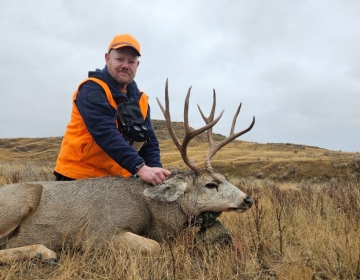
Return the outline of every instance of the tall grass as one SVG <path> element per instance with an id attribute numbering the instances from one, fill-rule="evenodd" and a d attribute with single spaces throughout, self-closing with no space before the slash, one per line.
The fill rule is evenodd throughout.
<path id="1" fill-rule="evenodd" d="M 105 248 L 88 251 L 68 249 L 60 253 L 60 262 L 56 265 L 49 265 L 38 260 L 26 260 L 0 266 L 0 279 L 214 279 L 360 279 L 360 235 L 359 231 L 360 215 L 360 185 L 356 179 L 343 181 L 333 179 L 323 183 L 315 183 L 310 180 L 294 183 L 277 182 L 267 179 L 245 178 L 230 177 L 230 181 L 249 194 L 254 199 L 254 206 L 244 214 L 224 213 L 219 218 L 233 236 L 233 248 L 228 248 L 206 245 L 199 245 L 193 240 L 196 230 L 192 228 L 176 240 L 163 244 L 161 254 L 157 256 L 146 256 L 126 249 L 118 250 L 110 244 Z M 3 181 L 9 182 L 13 180 L 28 181 L 52 179 L 50 164 L 26 162 L 23 166 L 10 166 L 14 163 L 0 163 L 0 175 Z M 17 170 L 20 176 L 12 174 Z"/>
<path id="2" fill-rule="evenodd" d="M 33 161 L 16 160 L 12 161 L 0 161 L 0 186 L 4 184 L 23 182 L 40 181 L 45 181 L 54 180 L 53 169 L 54 163 L 49 161 L 38 161 L 40 160 Z"/>

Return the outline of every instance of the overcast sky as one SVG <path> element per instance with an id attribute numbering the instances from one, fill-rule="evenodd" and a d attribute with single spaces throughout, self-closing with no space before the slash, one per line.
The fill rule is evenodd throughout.
<path id="1" fill-rule="evenodd" d="M 87 77 L 87 71 L 105 67 L 104 55 L 111 40 L 116 34 L 129 33 L 137 38 L 141 45 L 140 65 L 135 80 L 140 88 L 150 96 L 150 103 L 153 119 L 164 119 L 156 101 L 157 96 L 164 104 L 164 92 L 165 80 L 169 77 L 170 109 L 173 121 L 183 121 L 183 106 L 188 87 L 192 86 L 189 117 L 191 126 L 196 128 L 205 125 L 195 105 L 199 104 L 206 115 L 210 113 L 212 102 L 212 89 L 217 90 L 217 114 L 226 109 L 223 117 L 213 131 L 228 136 L 233 116 L 239 103 L 243 103 L 235 130 L 239 131 L 250 125 L 253 115 L 257 118 L 254 128 L 239 139 L 261 143 L 289 143 L 309 145 L 333 150 L 360 151 L 360 0 L 327 1 L 323 0 L 266 1 L 248 0 L 216 1 L 206 0 L 158 1 L 38 0 L 5 0 L 1 2 L 0 17 L 0 80 L 0 138 L 62 136 L 70 117 L 72 95 L 80 82 Z"/>

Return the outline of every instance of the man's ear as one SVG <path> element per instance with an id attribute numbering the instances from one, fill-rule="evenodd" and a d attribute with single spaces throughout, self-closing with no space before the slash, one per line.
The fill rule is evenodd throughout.
<path id="1" fill-rule="evenodd" d="M 184 194 L 186 187 L 186 183 L 184 182 L 179 182 L 178 180 L 170 179 L 168 180 L 167 180 L 163 183 L 159 185 L 146 188 L 143 193 L 146 196 L 150 198 L 155 200 L 167 202 L 171 202 L 177 200 L 180 196 Z"/>
<path id="2" fill-rule="evenodd" d="M 105 62 L 107 63 L 109 60 L 109 56 L 110 58 L 109 53 L 105 53 Z"/>

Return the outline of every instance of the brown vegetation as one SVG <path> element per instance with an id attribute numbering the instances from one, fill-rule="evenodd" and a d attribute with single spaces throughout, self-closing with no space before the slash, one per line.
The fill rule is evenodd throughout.
<path id="1" fill-rule="evenodd" d="M 75 248 L 62 251 L 59 264 L 53 266 L 43 263 L 39 260 L 23 261 L 0 266 L 0 279 L 315 279 L 360 279 L 360 244 L 359 233 L 360 211 L 360 155 L 356 153 L 335 152 L 315 147 L 290 144 L 263 144 L 251 143 L 237 140 L 228 145 L 213 158 L 211 165 L 229 176 L 231 183 L 239 186 L 254 199 L 254 206 L 245 214 L 223 213 L 220 219 L 233 236 L 234 248 L 230 250 L 211 246 L 199 247 L 194 244 L 192 237 L 195 231 L 191 230 L 174 243 L 164 244 L 161 255 L 156 257 L 142 256 L 134 252 L 125 251 L 117 251 L 111 246 L 94 251 L 77 252 Z M 11 182 L 53 180 L 52 171 L 62 138 L 40 138 L 38 139 L 0 139 L 0 185 Z M 167 168 L 174 167 L 186 168 L 168 135 L 162 127 L 163 121 L 154 121 L 161 142 L 163 163 Z M 201 165 L 208 148 L 205 139 L 206 135 L 201 135 L 190 145 L 189 155 Z M 176 130 L 182 131 L 182 123 L 175 123 Z M 216 135 L 215 141 L 221 139 L 222 135 Z"/>
<path id="2" fill-rule="evenodd" d="M 347 180 L 350 176 L 360 180 L 360 153 L 350 153 L 339 151 L 333 151 L 315 147 L 288 143 L 280 144 L 262 144 L 238 140 L 234 140 L 217 153 L 211 161 L 213 167 L 230 176 L 238 176 L 244 178 L 270 179 L 275 181 L 288 182 L 299 182 L 310 179 L 317 182 L 325 182 L 333 178 Z M 61 143 L 62 137 L 53 137 L 49 138 L 30 138 L 0 139 L 0 152 L 1 158 L 0 163 L 21 161 L 48 162 L 51 167 L 55 163 Z M 165 167 L 188 168 L 183 162 L 179 153 L 171 139 L 166 128 L 165 121 L 153 120 L 153 124 L 160 142 L 162 153 L 162 161 Z M 208 151 L 208 146 L 205 132 L 195 138 L 189 145 L 189 154 L 199 165 L 203 164 L 205 156 Z M 183 122 L 173 122 L 173 126 L 176 133 L 180 138 L 184 135 Z M 225 138 L 221 135 L 214 133 L 214 141 L 219 141 Z"/>

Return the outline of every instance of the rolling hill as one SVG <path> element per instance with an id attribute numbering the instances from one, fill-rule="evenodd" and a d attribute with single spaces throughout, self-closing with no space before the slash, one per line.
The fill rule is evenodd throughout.
<path id="1" fill-rule="evenodd" d="M 333 178 L 344 180 L 360 178 L 360 154 L 328 150 L 317 147 L 285 143 L 271 143 L 263 144 L 238 140 L 234 140 L 217 153 L 212 160 L 212 166 L 225 174 L 243 177 L 254 177 L 260 179 L 268 178 L 273 180 L 290 181 L 298 181 L 310 179 L 314 181 L 327 181 Z M 0 157 L 2 162 L 15 161 L 47 161 L 54 165 L 61 145 L 62 137 L 51 137 L 47 138 L 0 138 Z M 162 162 L 166 168 L 187 168 L 181 158 L 167 131 L 165 121 L 153 120 L 153 124 L 160 142 Z M 202 166 L 209 147 L 205 133 L 195 138 L 189 145 L 188 153 L 190 158 Z M 180 141 L 184 135 L 182 122 L 173 122 L 173 127 Z M 221 135 L 214 133 L 214 141 L 217 142 L 225 138 Z"/>

